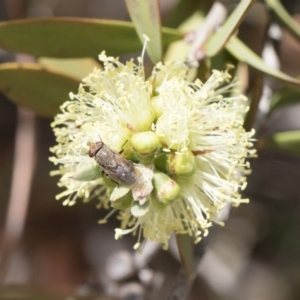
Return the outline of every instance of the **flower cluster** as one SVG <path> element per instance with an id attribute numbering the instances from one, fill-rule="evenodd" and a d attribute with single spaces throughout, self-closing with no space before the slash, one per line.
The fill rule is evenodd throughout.
<path id="1" fill-rule="evenodd" d="M 228 203 L 236 206 L 249 200 L 241 198 L 240 192 L 246 185 L 246 173 L 250 172 L 246 158 L 255 154 L 255 150 L 251 150 L 253 132 L 245 132 L 243 125 L 244 116 L 247 109 L 247 99 L 235 91 L 237 83 L 232 81 L 228 70 L 222 72 L 214 70 L 208 80 L 204 83 L 197 79 L 193 83 L 187 80 L 189 69 L 186 64 L 175 62 L 157 64 L 149 78 L 145 79 L 143 62 L 140 57 L 136 63 L 132 60 L 123 65 L 117 58 L 109 57 L 103 52 L 99 57 L 103 64 L 103 69 L 96 69 L 84 79 L 77 94 L 71 94 L 70 99 L 61 106 L 62 113 L 58 114 L 52 125 L 58 143 L 50 150 L 56 155 L 49 160 L 60 167 L 51 175 L 61 175 L 59 186 L 66 188 L 56 199 L 64 199 L 64 205 L 73 205 L 78 198 L 88 201 L 94 198 L 99 199 L 99 206 L 111 210 L 107 217 L 99 222 L 103 224 L 112 213 L 117 212 L 120 225 L 115 234 L 116 239 L 128 233 L 138 233 L 137 249 L 142 237 L 162 243 L 166 249 L 171 234 L 189 234 L 197 242 L 206 234 L 222 209 Z M 105 147 L 99 150 L 94 158 L 88 155 L 91 148 L 100 140 Z M 108 164 L 107 155 L 112 157 Z M 135 179 L 127 180 L 128 175 Z"/>

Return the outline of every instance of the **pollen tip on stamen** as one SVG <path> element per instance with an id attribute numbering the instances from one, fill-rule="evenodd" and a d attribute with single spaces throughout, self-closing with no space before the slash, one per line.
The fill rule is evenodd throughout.
<path id="1" fill-rule="evenodd" d="M 107 219 L 102 219 L 98 221 L 98 224 L 106 224 L 107 223 Z"/>
<path id="2" fill-rule="evenodd" d="M 194 240 L 194 244 L 195 244 L 199 243 L 202 239 L 202 237 L 199 237 Z"/>
<path id="3" fill-rule="evenodd" d="M 62 204 L 63 206 L 67 206 L 69 202 L 69 199 L 65 200 Z M 56 200 L 58 200 L 57 198 Z"/>
<path id="4" fill-rule="evenodd" d="M 64 192 L 62 193 L 61 193 L 55 196 L 56 201 L 57 200 L 61 200 L 60 199 L 65 196 L 65 192 Z"/>
<path id="5" fill-rule="evenodd" d="M 169 244 L 165 243 L 162 248 L 164 250 L 168 250 L 168 245 Z"/>
<path id="6" fill-rule="evenodd" d="M 115 231 L 115 240 L 117 240 L 122 237 L 122 229 L 118 228 L 116 228 Z"/>
<path id="7" fill-rule="evenodd" d="M 245 189 L 247 186 L 247 182 L 244 182 L 242 186 L 241 185 L 241 190 L 245 190 Z"/>
<path id="8" fill-rule="evenodd" d="M 143 37 L 146 42 L 149 42 L 150 40 L 150 38 L 145 34 L 143 34 Z"/>
<path id="9" fill-rule="evenodd" d="M 59 170 L 53 170 L 55 171 L 50 171 L 50 176 L 53 177 L 51 176 L 61 175 L 61 171 Z"/>
<path id="10" fill-rule="evenodd" d="M 137 242 L 133 247 L 134 250 L 136 250 L 140 248 L 141 243 L 139 242 Z"/>

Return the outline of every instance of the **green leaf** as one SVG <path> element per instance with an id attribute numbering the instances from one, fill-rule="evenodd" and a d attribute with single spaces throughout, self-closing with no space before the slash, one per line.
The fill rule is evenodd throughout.
<path id="1" fill-rule="evenodd" d="M 67 76 L 51 69 L 43 67 L 42 65 L 30 63 L 23 64 L 11 63 L 7 63 L 0 65 L 0 91 L 12 101 L 17 104 L 33 110 L 37 114 L 41 116 L 52 117 L 59 112 L 59 106 L 70 97 L 68 97 L 69 92 L 77 92 L 80 81 L 78 79 Z"/>
<path id="2" fill-rule="evenodd" d="M 203 12 L 203 16 L 206 13 L 209 7 L 209 3 L 205 2 L 206 1 L 192 0 L 179 0 L 176 5 L 169 14 L 166 21 L 163 24 L 170 27 L 175 28 L 176 28 L 188 20 L 191 16 L 197 12 Z"/>
<path id="3" fill-rule="evenodd" d="M 233 74 L 237 69 L 238 62 L 229 52 L 224 49 L 222 50 L 214 56 L 208 59 L 210 62 L 210 66 L 209 64 L 210 70 L 216 69 L 217 70 L 223 70 L 227 68 L 228 64 L 229 61 L 230 63 L 230 64 L 234 66 L 234 69 L 232 71 Z"/>
<path id="4" fill-rule="evenodd" d="M 207 56 L 213 56 L 217 54 L 221 50 L 232 35 L 237 29 L 240 24 L 248 11 L 255 2 L 255 0 L 244 0 L 239 2 L 239 3 L 235 9 L 227 19 L 221 28 L 214 34 L 211 37 L 206 44 L 206 50 L 205 52 Z"/>
<path id="5" fill-rule="evenodd" d="M 267 139 L 263 141 L 263 145 L 265 146 L 274 147 L 284 150 L 293 154 L 300 155 L 300 130 L 296 130 L 298 131 L 294 131 L 280 132 L 275 134 L 270 138 Z"/>
<path id="6" fill-rule="evenodd" d="M 72 178 L 75 180 L 82 181 L 89 181 L 97 179 L 102 177 L 102 172 L 103 172 L 99 164 L 95 163 L 90 163 L 92 164 L 88 165 L 82 169 L 77 172 L 73 174 Z"/>
<path id="7" fill-rule="evenodd" d="M 259 71 L 265 74 L 281 81 L 286 84 L 299 88 L 300 88 L 300 81 L 280 71 L 269 66 L 256 54 L 240 40 L 236 36 L 232 36 L 226 45 L 226 49 L 238 60 L 246 63 L 250 66 Z"/>
<path id="8" fill-rule="evenodd" d="M 299 42 L 300 40 L 300 26 L 285 9 L 279 0 L 265 0 L 267 6 L 271 9 L 274 14 L 276 18 Z"/>
<path id="9" fill-rule="evenodd" d="M 97 57 L 104 49 L 108 55 L 116 56 L 127 53 L 138 52 L 142 51 L 142 45 L 131 22 L 127 22 L 111 20 L 106 20 L 75 18 L 60 17 L 58 18 L 40 18 L 2 22 L 0 24 L 0 47 L 7 50 L 31 54 L 31 55 L 38 56 L 61 58 Z M 163 38 L 163 46 L 167 46 L 172 42 L 182 38 L 182 34 L 176 29 L 162 28 Z"/>
<path id="10" fill-rule="evenodd" d="M 298 90 L 287 88 L 285 88 L 281 90 L 281 91 L 274 94 L 273 95 L 271 101 L 271 110 L 273 110 L 283 106 L 292 104 L 299 103 L 300 101 L 300 91 Z"/>
<path id="11" fill-rule="evenodd" d="M 127 9 L 134 24 L 138 35 L 142 44 L 144 40 L 143 34 L 149 37 L 150 41 L 147 45 L 146 50 L 151 60 L 155 64 L 162 60 L 162 48 L 161 25 L 161 21 L 159 4 L 158 0 L 126 0 Z"/>
<path id="12" fill-rule="evenodd" d="M 68 59 L 60 59 L 50 58 L 40 57 L 42 58 L 38 59 L 38 63 L 46 67 L 54 69 L 66 75 L 69 75 L 76 78 L 80 80 L 85 77 L 92 72 L 94 68 L 102 68 L 102 66 L 95 60 L 91 58 Z"/>

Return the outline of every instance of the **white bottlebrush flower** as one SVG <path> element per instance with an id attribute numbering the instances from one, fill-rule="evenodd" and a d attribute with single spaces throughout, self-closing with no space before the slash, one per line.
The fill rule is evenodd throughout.
<path id="1" fill-rule="evenodd" d="M 255 154 L 251 140 L 254 132 L 246 132 L 243 128 L 243 118 L 248 108 L 246 98 L 234 91 L 236 83 L 232 82 L 228 71 L 221 72 L 215 70 L 205 84 L 198 80 L 190 82 L 186 79 L 189 69 L 184 63 L 157 64 L 149 78 L 145 79 L 143 63 L 140 57 L 136 65 L 132 60 L 123 65 L 117 58 L 106 56 L 104 52 L 98 57 L 104 66 L 102 70 L 96 69 L 84 79 L 77 94 L 71 94 L 71 99 L 61 106 L 62 113 L 58 114 L 52 124 L 58 144 L 50 150 L 56 155 L 49 159 L 60 167 L 51 174 L 61 175 L 59 186 L 66 189 L 56 199 L 64 198 L 64 205 L 72 205 L 81 197 L 85 202 L 97 197 L 100 206 L 111 210 L 107 217 L 116 211 L 121 224 L 115 233 L 116 239 L 128 233 L 138 233 L 137 248 L 142 237 L 160 242 L 166 249 L 171 234 L 189 234 L 198 242 L 218 216 L 222 208 L 229 203 L 236 206 L 249 200 L 241 198 L 240 192 L 246 185 L 245 174 L 249 172 L 249 166 L 245 159 Z M 97 141 L 102 141 L 108 148 L 103 152 L 98 152 L 98 162 L 87 154 Z M 101 162 L 107 158 L 106 150 L 113 156 L 111 165 L 105 166 Z M 126 176 L 133 174 L 134 179 L 126 184 Z M 118 176 L 123 176 L 125 180 L 118 180 Z M 99 222 L 104 223 L 106 219 Z"/>

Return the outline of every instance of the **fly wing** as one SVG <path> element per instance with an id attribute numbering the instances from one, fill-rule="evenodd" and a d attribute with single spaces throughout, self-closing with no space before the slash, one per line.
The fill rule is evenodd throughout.
<path id="1" fill-rule="evenodd" d="M 126 186 L 132 186 L 136 184 L 137 182 L 137 176 L 136 171 L 132 163 L 132 162 L 129 161 L 123 158 L 125 160 L 121 163 L 117 164 L 116 168 L 112 169 L 106 169 L 104 170 L 107 175 L 114 181 L 121 185 Z"/>

